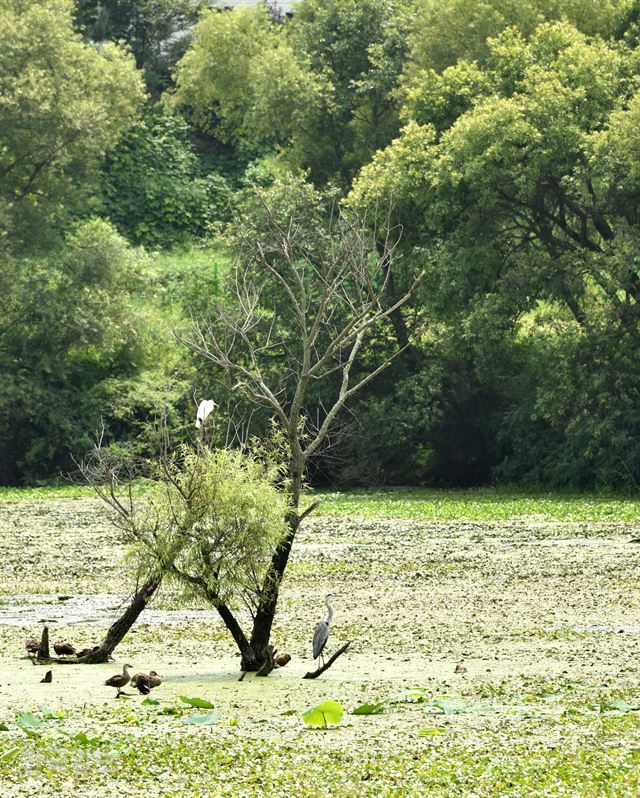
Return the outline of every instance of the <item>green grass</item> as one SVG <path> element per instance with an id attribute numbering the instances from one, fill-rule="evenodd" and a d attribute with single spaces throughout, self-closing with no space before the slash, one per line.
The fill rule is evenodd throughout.
<path id="1" fill-rule="evenodd" d="M 596 522 L 640 522 L 640 495 L 632 497 L 588 494 L 530 493 L 509 489 L 481 488 L 458 490 L 408 488 L 398 489 L 318 493 L 323 502 L 316 514 L 329 516 L 383 519 L 503 521 L 525 518 L 548 521 Z"/>
<path id="2" fill-rule="evenodd" d="M 525 518 L 544 521 L 593 522 L 640 522 L 640 495 L 627 497 L 608 494 L 531 493 L 505 488 L 478 488 L 462 490 L 415 488 L 359 490 L 337 492 L 319 491 L 312 494 L 323 502 L 313 515 L 318 516 L 388 520 L 399 519 L 433 521 L 505 521 Z M 73 485 L 58 485 L 32 488 L 0 488 L 0 502 L 89 498 L 94 495 L 90 488 Z"/>

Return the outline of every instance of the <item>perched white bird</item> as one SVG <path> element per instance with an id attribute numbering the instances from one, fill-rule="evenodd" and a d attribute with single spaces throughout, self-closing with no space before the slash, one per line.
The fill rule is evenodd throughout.
<path id="1" fill-rule="evenodd" d="M 200 428 L 206 419 L 211 413 L 214 409 L 214 400 L 202 400 L 199 405 L 197 411 L 196 423 L 195 424 L 196 428 Z"/>

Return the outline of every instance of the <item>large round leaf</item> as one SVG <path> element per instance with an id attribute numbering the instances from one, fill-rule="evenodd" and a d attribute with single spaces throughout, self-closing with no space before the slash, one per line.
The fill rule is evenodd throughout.
<path id="1" fill-rule="evenodd" d="M 331 725 L 336 725 L 340 723 L 342 719 L 344 711 L 342 706 L 338 702 L 329 700 L 305 710 L 302 715 L 304 721 L 308 726 L 327 728 Z"/>

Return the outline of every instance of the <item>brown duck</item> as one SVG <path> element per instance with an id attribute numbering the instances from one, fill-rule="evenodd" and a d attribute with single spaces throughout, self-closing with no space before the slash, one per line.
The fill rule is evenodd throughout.
<path id="1" fill-rule="evenodd" d="M 27 640 L 25 645 L 26 649 L 29 654 L 37 654 L 39 649 L 39 642 L 36 638 L 32 638 Z"/>
<path id="2" fill-rule="evenodd" d="M 131 679 L 131 684 L 135 686 L 142 695 L 148 695 L 152 689 L 158 686 L 162 683 L 162 678 L 154 671 L 150 671 L 149 674 L 139 673 L 135 674 Z"/>
<path id="3" fill-rule="evenodd" d="M 105 685 L 108 686 L 117 688 L 116 698 L 120 696 L 123 687 L 125 687 L 129 682 L 131 678 L 127 668 L 133 667 L 126 663 L 123 667 L 122 674 L 117 674 L 105 681 Z"/>
<path id="4" fill-rule="evenodd" d="M 67 642 L 58 641 L 54 643 L 54 649 L 55 653 L 61 656 L 71 656 L 76 654 L 76 650 L 73 645 Z"/>

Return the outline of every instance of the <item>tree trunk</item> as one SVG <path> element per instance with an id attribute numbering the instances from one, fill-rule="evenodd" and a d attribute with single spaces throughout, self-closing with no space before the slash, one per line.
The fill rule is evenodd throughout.
<path id="1" fill-rule="evenodd" d="M 143 584 L 134 596 L 129 606 L 120 618 L 112 624 L 98 649 L 87 657 L 84 662 L 89 664 L 106 663 L 117 646 L 124 638 L 145 608 L 161 583 L 161 577 L 153 577 Z"/>
<path id="2" fill-rule="evenodd" d="M 49 635 L 49 631 L 48 626 L 44 626 L 42 633 L 37 655 L 38 660 L 46 660 L 50 658 Z"/>

